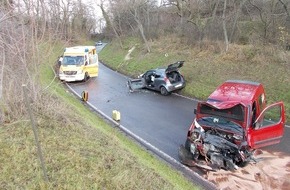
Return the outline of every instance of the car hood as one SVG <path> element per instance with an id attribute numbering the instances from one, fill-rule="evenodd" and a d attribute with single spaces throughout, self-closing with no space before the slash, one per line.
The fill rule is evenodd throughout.
<path id="1" fill-rule="evenodd" d="M 60 68 L 61 71 L 76 71 L 83 70 L 83 67 L 85 66 L 81 65 L 62 65 Z"/>
<path id="2" fill-rule="evenodd" d="M 184 62 L 185 61 L 180 61 L 176 62 L 172 64 L 168 65 L 168 67 L 166 69 L 166 73 L 174 71 L 176 71 L 183 66 Z"/>
<path id="3" fill-rule="evenodd" d="M 228 109 L 233 107 L 239 104 L 240 104 L 244 106 L 241 102 L 235 101 L 221 102 L 217 101 L 207 100 L 206 104 L 214 108 L 221 109 Z"/>

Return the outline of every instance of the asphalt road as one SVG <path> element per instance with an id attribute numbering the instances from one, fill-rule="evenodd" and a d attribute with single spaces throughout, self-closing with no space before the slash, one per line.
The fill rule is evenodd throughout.
<path id="1" fill-rule="evenodd" d="M 169 96 L 163 96 L 156 92 L 145 90 L 135 91 L 131 93 L 127 87 L 126 83 L 128 78 L 107 68 L 103 64 L 99 64 L 99 74 L 98 78 L 92 78 L 85 83 L 69 83 L 70 87 L 80 95 L 83 91 L 87 91 L 89 95 L 89 102 L 111 118 L 113 109 L 121 112 L 121 119 L 119 123 L 128 129 L 132 132 L 170 156 L 178 160 L 178 148 L 185 141 L 188 128 L 194 117 L 193 111 L 196 106 L 196 101 L 178 96 L 173 94 Z"/>
<path id="2" fill-rule="evenodd" d="M 89 95 L 89 102 L 108 116 L 111 117 L 113 109 L 121 112 L 121 117 L 120 124 L 132 132 L 178 161 L 178 148 L 185 141 L 188 128 L 194 117 L 193 111 L 196 106 L 197 101 L 173 94 L 169 96 L 163 96 L 156 92 L 145 90 L 136 91 L 131 93 L 128 89 L 126 83 L 128 79 L 127 77 L 114 71 L 99 63 L 99 76 L 96 78 L 92 78 L 84 83 L 69 83 L 70 87 L 80 95 L 83 91 L 87 91 Z M 264 150 L 270 151 L 290 153 L 290 128 L 285 126 L 285 134 L 280 144 L 264 148 Z"/>

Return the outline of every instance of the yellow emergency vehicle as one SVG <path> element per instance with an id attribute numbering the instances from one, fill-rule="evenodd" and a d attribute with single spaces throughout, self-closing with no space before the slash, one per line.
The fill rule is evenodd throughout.
<path id="1" fill-rule="evenodd" d="M 98 57 L 97 53 L 96 48 L 95 46 L 73 46 L 75 47 L 71 47 L 65 48 L 63 55 L 63 58 L 60 64 L 59 71 L 59 79 L 67 82 L 76 81 L 86 81 L 88 78 L 93 77 L 97 77 L 98 75 Z"/>

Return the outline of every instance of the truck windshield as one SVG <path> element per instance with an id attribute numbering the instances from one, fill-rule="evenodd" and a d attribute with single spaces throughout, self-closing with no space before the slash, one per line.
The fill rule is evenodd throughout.
<path id="1" fill-rule="evenodd" d="M 84 64 L 84 57 L 82 56 L 64 56 L 62 63 L 62 65 L 80 65 Z"/>
<path id="2" fill-rule="evenodd" d="M 240 121 L 244 121 L 245 107 L 240 104 L 234 106 L 230 108 L 224 109 L 218 109 L 205 104 L 201 104 L 200 110 L 201 114 L 209 114 L 215 116 L 217 116 L 229 119 L 231 120 L 232 119 Z"/>

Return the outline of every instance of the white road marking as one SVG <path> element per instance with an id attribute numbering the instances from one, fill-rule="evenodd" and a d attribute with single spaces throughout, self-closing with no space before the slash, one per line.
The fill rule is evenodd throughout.
<path id="1" fill-rule="evenodd" d="M 172 163 L 170 164 L 174 164 L 181 168 L 185 170 L 193 176 L 207 184 L 213 188 L 216 188 L 216 185 L 215 185 L 211 182 L 203 178 L 195 172 L 190 169 L 178 161 L 162 151 L 137 135 L 132 132 L 116 121 L 97 108 L 89 102 L 86 102 L 88 105 L 111 122 L 115 124 L 117 126 L 123 131 L 131 136 L 141 143 L 149 148 L 151 148 L 151 151 L 154 151 L 158 153 L 163 159 L 168 160 Z M 67 87 L 76 95 L 81 99 L 82 97 L 73 89 L 66 83 Z"/>

